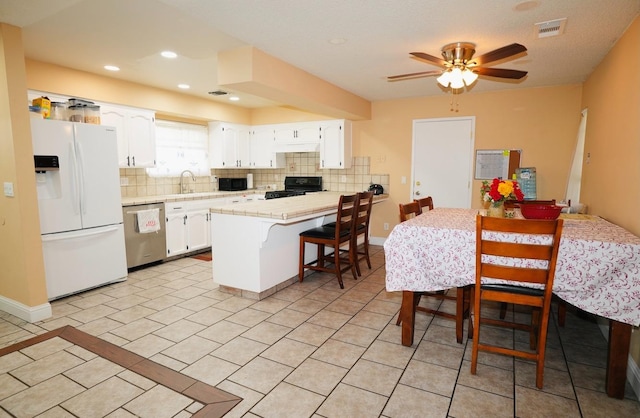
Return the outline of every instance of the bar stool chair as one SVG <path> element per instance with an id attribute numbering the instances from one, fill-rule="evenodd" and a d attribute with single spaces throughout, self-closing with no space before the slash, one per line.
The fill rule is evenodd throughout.
<path id="1" fill-rule="evenodd" d="M 456 321 L 456 339 L 458 343 L 462 343 L 464 330 L 464 320 L 469 311 L 470 294 L 469 286 L 456 288 L 456 296 L 448 296 L 444 291 L 414 292 L 414 304 L 413 308 L 414 312 L 419 311 L 454 320 Z M 454 314 L 418 305 L 423 296 L 429 297 L 440 300 L 454 300 L 456 303 L 456 313 Z M 417 199 L 412 202 L 405 204 L 399 204 L 400 216 L 401 223 L 422 213 L 422 209 Z M 423 201 L 430 200 L 426 206 L 430 206 L 430 211 L 433 207 L 433 203 L 431 197 L 422 199 Z M 400 325 L 402 321 L 399 315 L 396 324 Z"/>
<path id="2" fill-rule="evenodd" d="M 553 283 L 563 221 L 559 220 L 528 220 L 484 217 L 478 214 L 476 222 L 476 278 L 474 287 L 473 318 L 473 341 L 471 367 L 471 373 L 476 374 L 479 350 L 523 358 L 536 362 L 536 386 L 542 390 L 546 342 Z M 533 352 L 508 348 L 503 346 L 480 342 L 482 324 L 488 324 L 530 331 Z M 529 306 L 533 308 L 531 324 L 527 324 L 482 317 L 482 301 L 491 301 Z M 532 243 L 522 242 L 524 236 L 534 237 Z M 534 284 L 537 288 L 525 287 Z"/>
<path id="3" fill-rule="evenodd" d="M 351 246 L 354 250 L 355 264 L 356 270 L 359 276 L 361 276 L 361 272 L 359 262 L 362 260 L 366 261 L 368 268 L 372 268 L 369 252 L 369 227 L 374 193 L 366 191 L 358 193 L 358 205 L 355 217 L 355 231 L 352 235 L 352 242 Z M 358 240 L 358 236 L 363 236 L 362 250 L 359 249 Z"/>
<path id="4" fill-rule="evenodd" d="M 342 274 L 350 269 L 355 280 L 358 276 L 355 267 L 355 257 L 352 248 L 352 233 L 355 229 L 356 212 L 358 207 L 358 194 L 352 195 L 341 195 L 339 202 L 335 227 L 321 226 L 304 231 L 300 233 L 299 283 L 303 281 L 305 269 L 332 273 L 336 275 L 341 289 L 344 289 Z M 317 244 L 317 259 L 305 264 L 305 243 Z M 325 255 L 325 246 L 333 247 L 333 253 Z M 349 242 L 349 249 L 341 250 L 341 245 Z M 340 256 L 344 252 L 348 253 L 348 259 Z M 334 267 L 327 267 L 324 262 L 328 262 Z"/>

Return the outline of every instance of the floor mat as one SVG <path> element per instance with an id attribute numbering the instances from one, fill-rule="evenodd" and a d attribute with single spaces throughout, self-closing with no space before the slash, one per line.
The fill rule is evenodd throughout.
<path id="1" fill-rule="evenodd" d="M 192 256 L 192 258 L 204 261 L 211 261 L 212 259 L 212 253 L 210 252 L 205 252 L 207 253 L 202 253 Z"/>

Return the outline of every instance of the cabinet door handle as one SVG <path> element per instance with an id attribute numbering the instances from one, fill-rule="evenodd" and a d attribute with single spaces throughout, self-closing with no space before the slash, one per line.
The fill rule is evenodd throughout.
<path id="1" fill-rule="evenodd" d="M 132 156 L 132 160 L 133 164 L 131 165 L 135 166 L 136 165 L 135 162 L 135 156 Z"/>
<path id="2" fill-rule="evenodd" d="M 187 217 L 187 215 L 184 215 L 183 220 L 183 224 L 186 225 Z"/>
<path id="3" fill-rule="evenodd" d="M 130 158 L 128 155 L 127 157 L 127 166 L 131 166 L 130 162 Z"/>

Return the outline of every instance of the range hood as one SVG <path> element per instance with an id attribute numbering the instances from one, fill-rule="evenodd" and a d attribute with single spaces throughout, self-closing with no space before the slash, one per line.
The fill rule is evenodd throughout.
<path id="1" fill-rule="evenodd" d="M 308 152 L 319 152 L 319 148 L 320 144 L 317 142 L 313 143 L 275 143 L 273 146 L 273 152 L 278 153 Z"/>

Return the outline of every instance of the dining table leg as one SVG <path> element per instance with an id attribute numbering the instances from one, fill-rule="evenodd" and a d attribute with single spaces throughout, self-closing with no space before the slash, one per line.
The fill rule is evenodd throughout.
<path id="1" fill-rule="evenodd" d="M 403 291 L 401 308 L 399 313 L 402 323 L 401 322 L 402 332 L 402 345 L 407 346 L 412 346 L 414 337 L 415 311 L 414 307 L 416 303 L 416 298 L 419 298 L 419 293 L 408 291 Z"/>
<path id="2" fill-rule="evenodd" d="M 610 320 L 609 331 L 609 343 L 607 359 L 606 390 L 608 396 L 619 399 L 623 399 L 625 391 L 627 364 L 629 353 L 632 326 L 615 320 Z"/>

